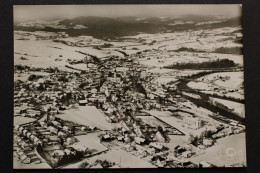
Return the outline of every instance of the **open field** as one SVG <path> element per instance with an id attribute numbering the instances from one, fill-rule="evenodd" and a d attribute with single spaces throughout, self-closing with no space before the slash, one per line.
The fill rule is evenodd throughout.
<path id="1" fill-rule="evenodd" d="M 244 118 L 245 118 L 245 106 L 244 104 L 231 101 L 220 99 L 216 98 L 212 98 L 213 102 L 220 103 L 226 106 L 230 109 L 233 109 L 233 112 Z"/>
<path id="2" fill-rule="evenodd" d="M 103 145 L 100 143 L 100 140 L 98 136 L 99 133 L 90 133 L 86 135 L 76 136 L 74 137 L 76 138 L 80 141 L 72 145 L 76 145 L 81 147 L 85 146 L 89 148 L 90 149 L 92 154 L 96 154 L 107 150 L 107 148 Z"/>
<path id="3" fill-rule="evenodd" d="M 228 97 L 231 97 L 240 99 L 244 99 L 244 95 L 243 82 L 244 81 L 243 72 L 224 72 L 220 73 L 213 73 L 197 79 L 196 81 L 192 81 L 187 84 L 189 87 L 195 89 L 200 90 L 205 93 L 211 94 L 224 95 Z"/>
<path id="4" fill-rule="evenodd" d="M 18 80 L 25 81 L 27 80 L 29 76 L 33 74 L 38 75 L 45 76 L 49 75 L 49 73 L 43 72 L 32 72 L 34 73 L 30 72 L 25 72 L 27 73 L 19 73 L 21 74 L 15 73 L 14 76 L 14 81 Z"/>
<path id="5" fill-rule="evenodd" d="M 188 32 L 177 32 L 171 33 L 143 34 L 139 34 L 135 36 L 127 36 L 124 38 L 129 38 L 141 40 L 142 39 L 144 43 L 151 43 L 154 39 L 157 42 L 150 46 L 148 46 L 157 49 L 159 48 L 164 49 L 174 50 L 180 48 L 184 46 L 186 47 L 193 48 L 201 50 L 210 50 L 221 47 L 225 44 L 225 47 L 230 47 L 241 46 L 241 45 L 233 42 L 232 40 L 233 38 L 229 36 L 223 35 L 223 34 L 232 32 L 240 28 L 238 27 L 224 27 L 226 28 L 222 28 L 210 30 L 200 30 Z M 200 37 L 203 33 L 208 34 L 215 34 L 208 37 Z M 134 46 L 140 49 L 148 45 L 142 45 L 140 46 Z"/>
<path id="6" fill-rule="evenodd" d="M 239 134 L 228 136 L 224 138 L 218 139 L 216 144 L 212 147 L 209 148 L 205 150 L 204 154 L 202 154 L 198 156 L 192 157 L 190 160 L 193 162 L 198 163 L 203 160 L 211 163 L 217 166 L 224 166 L 228 167 L 237 166 L 241 166 L 241 162 L 242 163 L 246 166 L 246 148 L 245 133 L 240 133 L 242 134 Z"/>
<path id="7" fill-rule="evenodd" d="M 33 163 L 29 164 L 25 164 L 21 163 L 17 157 L 18 156 L 14 156 L 13 159 L 13 168 L 16 169 L 51 169 L 51 167 L 45 162 L 44 162 L 37 164 Z"/>
<path id="8" fill-rule="evenodd" d="M 183 122 L 182 120 L 177 118 L 173 116 L 172 116 L 170 112 L 156 111 L 146 111 L 149 113 L 153 116 L 157 118 L 175 128 L 182 132 L 187 136 L 188 136 L 191 134 L 196 135 L 194 136 L 199 136 L 201 133 L 207 129 L 210 129 L 215 127 L 211 125 L 213 124 L 214 123 L 216 122 L 211 120 L 208 122 L 212 123 L 209 125 L 205 125 L 200 128 L 195 130 L 184 126 Z M 199 118 L 209 119 L 209 117 L 204 113 L 198 112 L 195 110 L 191 112 L 197 114 L 201 113 L 200 115 L 201 117 Z M 189 111 L 188 109 L 187 111 Z M 211 121 L 213 122 L 210 122 Z"/>
<path id="9" fill-rule="evenodd" d="M 144 160 L 139 158 L 139 157 L 134 156 L 127 152 L 119 148 L 113 148 L 106 153 L 104 154 L 95 156 L 89 159 L 90 164 L 91 163 L 95 163 L 93 162 L 98 159 L 103 160 L 108 160 L 117 164 L 122 168 L 155 168 L 155 166 Z"/>
<path id="10" fill-rule="evenodd" d="M 136 116 L 136 118 L 140 118 L 142 121 L 143 122 L 152 126 L 158 127 L 159 126 L 163 127 L 167 127 L 170 125 L 167 125 L 167 124 L 160 121 L 154 117 L 152 116 Z"/>
<path id="11" fill-rule="evenodd" d="M 28 66 L 45 68 L 50 67 L 57 67 L 63 70 L 70 70 L 64 67 L 66 65 L 70 65 L 65 61 L 68 59 L 72 59 L 81 60 L 86 56 L 75 51 L 80 51 L 86 53 L 97 56 L 100 58 L 111 55 L 115 55 L 122 56 L 119 52 L 108 50 L 98 50 L 91 47 L 75 47 L 66 45 L 58 42 L 54 42 L 51 40 L 37 40 L 32 36 L 23 36 L 29 40 L 17 40 L 19 32 L 16 32 L 14 36 L 15 41 L 14 44 L 14 64 L 28 65 Z M 35 34 L 35 33 L 39 35 L 39 33 L 35 32 L 25 32 L 31 34 Z M 26 60 L 20 59 L 22 57 L 26 58 Z"/>
<path id="12" fill-rule="evenodd" d="M 69 169 L 78 168 L 80 164 L 84 162 L 88 162 L 90 165 L 94 163 L 97 160 L 107 160 L 111 162 L 114 162 L 122 168 L 155 168 L 157 167 L 153 165 L 143 159 L 141 159 L 121 149 L 119 148 L 121 147 L 115 147 L 104 153 L 102 153 L 98 155 L 96 155 L 90 158 L 87 158 L 77 163 L 65 166 L 64 168 Z"/>
<path id="13" fill-rule="evenodd" d="M 14 119 L 14 126 L 19 125 L 25 124 L 31 122 L 36 121 L 36 119 L 32 118 L 19 116 L 15 116 Z"/>
<path id="14" fill-rule="evenodd" d="M 74 122 L 80 124 L 88 126 L 92 126 L 105 130 L 110 130 L 112 129 L 112 125 L 105 120 L 105 116 L 94 106 L 85 106 L 83 107 L 81 106 L 77 108 L 79 109 L 72 109 L 63 111 L 63 113 L 62 114 L 58 114 L 57 117 L 62 119 Z"/>

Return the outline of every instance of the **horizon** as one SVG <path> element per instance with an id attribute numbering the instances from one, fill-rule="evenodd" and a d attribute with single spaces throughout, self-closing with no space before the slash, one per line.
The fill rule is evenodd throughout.
<path id="1" fill-rule="evenodd" d="M 239 4 L 220 4 L 208 5 L 204 4 L 188 5 L 180 5 L 176 4 L 164 5 L 159 4 L 151 5 L 145 5 L 139 4 L 141 5 L 14 5 L 13 7 L 14 21 L 25 22 L 23 21 L 38 20 L 63 19 L 70 19 L 78 17 L 86 17 L 90 16 L 101 17 L 115 18 L 120 17 L 143 17 L 147 18 L 152 17 L 177 17 L 185 15 L 218 16 L 223 16 L 228 18 L 239 17 L 242 15 L 242 6 Z"/>

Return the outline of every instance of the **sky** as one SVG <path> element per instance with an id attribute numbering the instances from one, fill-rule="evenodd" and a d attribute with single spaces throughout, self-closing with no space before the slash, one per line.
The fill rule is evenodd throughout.
<path id="1" fill-rule="evenodd" d="M 227 17 L 234 17 L 241 16 L 241 12 L 242 6 L 238 4 L 232 4 L 210 5 L 179 5 L 175 4 L 171 5 L 160 5 L 155 5 L 16 5 L 13 7 L 14 11 L 14 20 L 29 20 L 55 18 L 72 18 L 82 16 L 91 16 L 112 17 L 127 16 L 150 17 L 173 17 L 181 15 L 189 14 L 208 15 L 223 15 Z"/>

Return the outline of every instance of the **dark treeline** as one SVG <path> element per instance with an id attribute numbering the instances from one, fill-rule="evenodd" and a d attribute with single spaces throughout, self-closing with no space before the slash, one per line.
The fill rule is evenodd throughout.
<path id="1" fill-rule="evenodd" d="M 226 59 L 220 59 L 222 60 L 217 59 L 219 60 L 205 62 L 197 63 L 190 62 L 186 63 L 180 63 L 174 64 L 167 66 L 163 67 L 165 68 L 170 69 L 202 69 L 219 68 L 226 68 L 235 67 L 236 65 L 232 60 Z"/>
<path id="2" fill-rule="evenodd" d="M 222 47 L 218 48 L 211 52 L 216 53 L 231 54 L 235 54 L 242 55 L 242 47 Z M 237 41 L 239 41 L 238 39 Z M 241 41 L 242 43 L 242 40 Z"/>
<path id="3" fill-rule="evenodd" d="M 196 49 L 184 47 L 182 47 L 178 49 L 177 48 L 176 52 L 183 52 L 181 51 L 186 52 L 190 52 L 203 53 L 207 51 L 205 51 Z"/>

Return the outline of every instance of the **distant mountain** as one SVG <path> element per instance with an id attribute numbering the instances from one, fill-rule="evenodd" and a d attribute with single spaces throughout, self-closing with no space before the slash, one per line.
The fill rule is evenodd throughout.
<path id="1" fill-rule="evenodd" d="M 223 27 L 232 27 L 241 25 L 241 17 L 234 18 L 228 19 L 222 19 L 212 16 L 190 15 L 184 15 L 177 18 L 169 17 L 155 17 L 143 18 L 139 17 L 131 16 L 112 18 L 104 17 L 88 16 L 86 17 L 84 16 L 71 19 L 58 20 L 40 21 L 20 23 L 14 23 L 14 30 L 37 31 L 43 31 L 58 32 L 62 31 L 67 33 L 71 36 L 90 35 L 96 38 L 107 39 L 114 39 L 118 38 L 122 36 L 127 36 L 136 35 L 139 33 L 148 33 L 152 34 L 154 33 L 171 32 L 183 30 L 211 29 Z"/>

